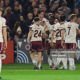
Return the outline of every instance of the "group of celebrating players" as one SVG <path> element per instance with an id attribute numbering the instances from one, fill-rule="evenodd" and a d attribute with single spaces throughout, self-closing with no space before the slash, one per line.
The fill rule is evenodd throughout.
<path id="1" fill-rule="evenodd" d="M 30 56 L 34 65 L 34 69 L 42 70 L 40 69 L 42 69 L 42 65 L 43 51 L 45 49 L 47 50 L 48 60 L 49 65 L 51 69 L 64 69 L 66 70 L 67 68 L 67 61 L 69 61 L 69 70 L 74 70 L 76 69 L 75 64 L 75 59 L 74 61 L 75 55 L 72 53 L 68 54 L 69 57 L 58 57 L 57 58 L 55 57 L 51 58 L 50 53 L 51 49 L 62 50 L 76 50 L 76 35 L 79 34 L 80 34 L 80 30 L 78 29 L 79 25 L 77 23 L 77 16 L 75 14 L 71 14 L 69 20 L 70 21 L 66 21 L 66 18 L 64 14 L 63 14 L 58 18 L 60 19 L 54 19 L 54 15 L 53 17 L 51 12 L 49 15 L 50 15 L 48 19 L 44 18 L 44 12 L 43 10 L 39 10 L 38 15 L 38 17 L 35 17 L 33 21 L 33 23 L 30 27 L 30 30 L 28 34 L 27 41 L 28 43 L 32 43 L 31 44 Z M 59 53 L 55 53 L 55 55 L 64 55 L 66 56 L 66 54 L 61 53 L 57 54 Z M 59 68 L 59 67 L 61 61 L 64 64 Z M 39 55 L 38 56 L 38 57 L 36 60 L 35 54 Z M 54 63 L 54 67 L 53 65 Z"/>
<path id="2" fill-rule="evenodd" d="M 70 21 L 66 21 L 66 18 L 63 13 L 59 18 L 60 19 L 54 19 L 54 16 L 52 16 L 52 13 L 49 13 L 49 15 L 48 19 L 44 18 L 44 12 L 43 10 L 39 10 L 38 15 L 38 17 L 35 17 L 33 21 L 33 23 L 30 27 L 29 34 L 28 32 L 27 42 L 32 44 L 31 45 L 30 55 L 33 65 L 34 63 L 34 69 L 42 70 L 40 69 L 42 69 L 42 65 L 43 55 L 44 54 L 43 51 L 45 49 L 47 50 L 48 60 L 49 65 L 51 69 L 64 69 L 66 70 L 67 68 L 67 61 L 69 61 L 69 70 L 74 70 L 76 69 L 75 64 L 75 59 L 74 61 L 75 56 L 74 53 L 72 53 L 68 54 L 69 57 L 66 56 L 66 54 L 64 53 L 54 53 L 55 55 L 59 55 L 63 56 L 64 54 L 66 57 L 51 57 L 50 53 L 51 49 L 62 50 L 76 50 L 76 35 L 79 34 L 80 34 L 80 30 L 78 28 L 79 26 L 77 22 L 77 16 L 75 14 L 71 14 L 69 20 Z M 2 16 L 2 11 L 0 8 L 0 71 L 1 73 L 2 62 L 2 58 L 1 53 L 3 53 L 7 47 L 7 36 L 6 21 Z M 64 64 L 59 68 L 59 67 L 61 61 Z M 38 55 L 36 60 L 35 54 L 36 55 L 37 54 Z M 3 45 L 3 41 L 4 43 L 4 48 Z M 53 65 L 54 63 L 54 67 Z"/>

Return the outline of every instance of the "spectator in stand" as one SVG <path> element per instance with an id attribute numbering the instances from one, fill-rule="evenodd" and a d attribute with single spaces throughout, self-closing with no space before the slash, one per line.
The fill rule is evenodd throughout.
<path id="1" fill-rule="evenodd" d="M 29 6 L 27 7 L 27 11 L 28 13 L 33 11 L 34 8 L 39 6 L 36 5 L 39 5 L 35 2 L 37 1 L 32 1 L 31 6 Z"/>
<path id="2" fill-rule="evenodd" d="M 34 8 L 33 11 L 33 17 L 37 17 L 38 15 L 38 8 Z"/>
<path id="3" fill-rule="evenodd" d="M 78 16 L 80 16 L 80 13 L 78 8 L 74 8 L 74 13 Z"/>
<path id="4" fill-rule="evenodd" d="M 29 31 L 29 27 L 32 23 L 33 19 L 33 14 L 32 13 L 28 13 L 26 19 L 26 24 L 27 30 L 26 28 L 28 34 Z"/>
<path id="5" fill-rule="evenodd" d="M 0 3 L 0 7 L 4 9 L 4 0 L 1 0 Z"/>
<path id="6" fill-rule="evenodd" d="M 77 9 L 80 4 L 80 0 L 76 0 L 75 6 Z"/>
<path id="7" fill-rule="evenodd" d="M 11 30 L 12 28 L 11 24 L 10 26 L 10 21 L 12 13 L 12 11 L 11 7 L 9 7 L 5 8 L 5 10 L 3 16 L 6 18 L 7 24 L 10 28 Z"/>
<path id="8" fill-rule="evenodd" d="M 71 10 L 68 6 L 67 8 L 67 4 L 63 3 L 65 4 L 61 4 L 63 5 L 59 8 L 57 9 L 60 10 L 58 9 L 62 9 L 64 14 L 66 17 L 70 14 Z"/>
<path id="9" fill-rule="evenodd" d="M 59 8 L 59 3 L 60 2 L 56 1 L 55 2 L 51 4 L 50 9 L 50 11 L 48 12 L 55 13 L 56 13 L 58 8 Z"/>
<path id="10" fill-rule="evenodd" d="M 16 33 L 17 34 L 19 39 L 23 38 L 23 34 L 21 29 L 22 28 L 18 27 Z"/>
<path id="11" fill-rule="evenodd" d="M 10 0 L 6 0 L 4 1 L 5 3 L 5 8 L 8 7 L 10 7 Z"/>

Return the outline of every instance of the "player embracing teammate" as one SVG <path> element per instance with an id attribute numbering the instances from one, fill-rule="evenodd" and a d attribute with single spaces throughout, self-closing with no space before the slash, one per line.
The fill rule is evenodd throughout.
<path id="1" fill-rule="evenodd" d="M 70 17 L 70 21 L 68 22 L 66 21 L 66 17 L 63 15 L 61 15 L 57 23 L 53 22 L 55 21 L 53 19 L 52 22 L 51 22 L 45 18 L 44 17 L 44 10 L 43 12 L 42 10 L 38 12 L 38 17 L 34 18 L 34 23 L 30 26 L 30 30 L 28 35 L 27 42 L 30 43 L 31 41 L 32 46 L 30 55 L 33 63 L 34 65 L 34 69 L 38 69 L 41 70 L 42 68 L 41 63 L 42 65 L 43 50 L 44 48 L 43 47 L 45 46 L 46 51 L 47 49 L 48 61 L 50 68 L 54 69 L 58 69 L 59 64 L 60 64 L 62 61 L 63 65 L 60 69 L 67 69 L 67 61 L 69 61 L 69 69 L 71 70 L 75 70 L 75 63 L 74 59 L 75 57 L 73 53 L 68 54 L 68 55 L 67 57 L 66 53 L 56 53 L 54 54 L 59 56 L 58 57 L 54 59 L 54 57 L 51 58 L 50 51 L 52 47 L 52 49 L 55 48 L 57 50 L 76 50 L 76 37 L 77 33 L 80 34 L 80 30 L 78 30 L 78 26 L 80 26 L 76 23 L 77 17 L 75 14 L 72 14 Z M 38 56 L 37 60 L 38 59 L 37 61 L 35 58 L 35 54 L 36 52 Z M 53 68 L 53 64 L 54 62 L 54 66 Z M 43 40 L 44 38 L 44 42 Z M 60 57 L 61 56 L 63 57 Z"/>
<path id="2" fill-rule="evenodd" d="M 67 18 L 63 15 L 61 15 L 59 21 L 59 22 L 54 25 L 53 33 L 51 38 L 51 42 L 53 46 L 54 45 L 53 41 L 55 36 L 56 38 L 56 42 L 55 46 L 56 50 L 64 50 L 65 48 L 64 41 L 65 43 L 64 35 L 65 37 L 64 33 L 65 29 L 66 25 L 65 27 L 66 23 L 65 20 Z M 63 65 L 62 69 L 67 69 L 67 58 L 65 54 L 61 53 L 56 53 L 56 58 L 57 58 L 55 66 L 54 64 L 55 69 L 59 69 L 58 68 L 59 65 L 62 61 Z"/>
<path id="3" fill-rule="evenodd" d="M 55 33 L 56 35 L 56 49 L 69 50 L 74 50 L 75 52 L 76 48 L 76 42 L 77 44 L 76 39 L 76 35 L 79 34 L 80 34 L 80 30 L 78 29 L 79 25 L 75 22 L 77 22 L 77 16 L 75 14 L 71 14 L 70 19 L 70 21 L 68 22 L 66 22 L 66 17 L 63 15 L 60 16 L 60 23 L 55 24 L 55 28 L 53 32 L 52 39 L 53 41 Z M 63 65 L 61 69 L 67 69 L 67 59 L 69 62 L 69 70 L 75 70 L 76 66 L 75 68 L 75 62 L 74 57 L 75 59 L 75 54 L 73 53 L 68 53 L 68 56 L 64 58 L 65 57 L 61 58 L 59 58 L 61 57 L 57 58 L 57 62 L 55 68 L 56 66 L 57 68 L 62 60 Z M 64 54 L 58 53 L 62 55 Z"/>

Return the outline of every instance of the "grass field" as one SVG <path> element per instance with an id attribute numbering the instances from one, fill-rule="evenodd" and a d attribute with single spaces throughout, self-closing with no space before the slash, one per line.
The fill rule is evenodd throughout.
<path id="1" fill-rule="evenodd" d="M 33 70 L 33 65 L 31 64 L 9 64 L 7 65 L 3 65 L 2 74 L 1 73 L 2 79 L 3 80 L 80 80 L 80 64 L 75 65 L 77 66 L 77 70 L 73 71 L 65 70 L 49 70 L 48 65 L 46 64 L 43 65 L 43 70 L 38 70 L 40 71 L 36 70 Z"/>

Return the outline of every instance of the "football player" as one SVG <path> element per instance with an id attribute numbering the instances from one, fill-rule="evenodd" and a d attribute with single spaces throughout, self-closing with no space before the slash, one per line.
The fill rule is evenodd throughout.
<path id="1" fill-rule="evenodd" d="M 76 50 L 76 45 L 77 41 L 76 43 L 76 37 L 77 33 L 80 34 L 80 30 L 78 29 L 79 25 L 76 23 L 77 19 L 77 16 L 75 14 L 71 14 L 70 18 L 70 22 L 68 22 L 66 27 L 65 28 L 66 32 L 65 41 L 66 45 L 66 49 L 72 50 Z M 70 71 L 71 70 L 75 70 L 75 64 L 74 57 L 75 57 L 73 53 L 69 53 L 71 54 L 68 54 L 69 66 Z"/>
<path id="2" fill-rule="evenodd" d="M 65 25 L 66 22 L 65 21 L 66 17 L 63 15 L 61 15 L 60 18 L 60 22 L 55 24 L 54 27 L 53 36 L 52 34 L 51 43 L 54 39 L 54 36 L 56 36 L 56 49 L 61 50 L 63 50 L 65 47 L 64 42 L 64 38 L 65 34 L 64 36 L 65 28 L 64 29 Z M 66 54 L 64 57 L 64 54 L 60 53 L 59 54 L 57 53 L 58 54 L 57 61 L 55 66 L 56 70 L 61 61 L 63 64 L 63 69 L 67 69 L 67 61 Z M 52 45 L 54 45 L 53 42 Z M 62 57 L 61 58 L 61 56 L 62 56 Z"/>
<path id="3" fill-rule="evenodd" d="M 42 59 L 42 53 L 43 49 L 42 42 L 42 34 L 43 34 L 45 30 L 43 26 L 40 25 L 40 22 L 38 17 L 37 16 L 34 20 L 34 24 L 30 27 L 33 28 L 29 31 L 28 35 L 27 42 L 30 43 L 30 39 L 31 37 L 31 42 L 32 46 L 31 51 L 32 51 L 31 54 L 31 58 L 34 65 L 34 68 L 37 69 L 41 70 L 42 68 L 41 69 Z M 38 56 L 38 63 L 36 65 L 35 56 L 35 52 L 37 52 Z"/>
<path id="4" fill-rule="evenodd" d="M 44 33 L 42 41 L 43 43 L 43 49 L 45 50 L 46 49 L 48 54 L 50 54 L 50 45 L 48 41 L 49 36 L 49 32 L 50 33 L 48 29 L 49 29 L 50 28 L 50 24 L 48 20 L 45 18 L 44 17 L 44 11 L 43 10 L 39 10 L 38 15 L 40 20 L 40 24 L 45 27 L 44 28 L 46 27 L 44 26 L 45 24 L 47 27 L 48 28 L 46 32 Z M 52 66 L 52 61 L 49 55 L 48 58 L 48 63 L 51 68 Z"/>
<path id="5" fill-rule="evenodd" d="M 3 14 L 1 7 L 0 10 L 0 74 L 1 72 L 2 66 L 2 62 L 1 58 L 3 57 L 1 55 L 4 51 L 5 53 L 5 49 L 7 48 L 7 32 L 6 23 L 6 19 L 2 17 L 2 12 Z M 4 46 L 3 44 L 4 41 Z M 0 78 L 1 80 L 1 76 Z"/>

